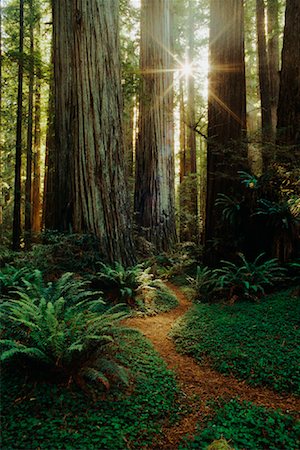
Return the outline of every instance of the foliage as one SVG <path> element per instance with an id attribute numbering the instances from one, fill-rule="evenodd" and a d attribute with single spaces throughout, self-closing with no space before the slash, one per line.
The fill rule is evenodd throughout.
<path id="1" fill-rule="evenodd" d="M 70 305 L 76 304 L 85 300 L 92 300 L 99 296 L 99 292 L 90 290 L 90 281 L 85 280 L 77 277 L 71 272 L 64 273 L 60 278 L 54 281 L 45 282 L 42 272 L 35 270 L 33 279 L 28 281 L 24 279 L 23 285 L 18 290 L 25 293 L 34 301 L 39 301 L 44 299 L 53 303 L 62 298 Z"/>
<path id="2" fill-rule="evenodd" d="M 151 284 L 152 290 L 146 290 L 142 295 L 137 298 L 137 305 L 138 313 L 143 313 L 147 315 L 153 315 L 157 314 L 161 312 L 166 312 L 173 308 L 178 307 L 178 300 L 176 296 L 172 293 L 164 283 L 159 280 L 154 280 Z"/>
<path id="3" fill-rule="evenodd" d="M 150 272 L 151 268 L 143 269 L 143 265 L 137 265 L 132 267 L 126 268 L 121 264 L 117 262 L 112 266 L 100 263 L 101 270 L 96 274 L 95 279 L 102 283 L 103 289 L 107 291 L 112 300 L 124 302 L 134 306 L 136 297 L 141 294 L 145 290 L 149 290 L 154 288 L 151 285 L 153 276 Z"/>
<path id="4" fill-rule="evenodd" d="M 2 430 L 2 450 L 38 448 L 45 449 L 100 449 L 117 450 L 127 448 L 138 449 L 150 447 L 154 438 L 161 433 L 161 426 L 168 418 L 172 419 L 175 413 L 177 388 L 173 374 L 167 369 L 165 364 L 147 340 L 139 332 L 135 331 L 122 342 L 120 352 L 116 357 L 119 365 L 130 367 L 131 375 L 130 387 L 127 392 L 121 392 L 113 387 L 104 398 L 93 401 L 73 384 L 67 390 L 65 386 L 48 383 L 32 383 L 29 379 L 24 384 L 24 379 L 17 373 L 4 379 L 1 387 L 3 391 L 1 405 L 3 411 Z"/>
<path id="5" fill-rule="evenodd" d="M 209 358 L 216 369 L 224 374 L 233 374 L 253 385 L 266 385 L 278 391 L 286 391 L 300 393 L 299 345 L 300 333 L 298 320 L 300 304 L 300 297 L 291 297 L 289 290 L 266 297 L 262 303 L 241 302 L 230 306 L 215 304 L 211 305 L 203 304 L 195 305 L 180 321 L 173 329 L 172 334 L 179 350 L 190 354 L 200 362 L 205 358 Z"/>
<path id="6" fill-rule="evenodd" d="M 234 399 L 218 408 L 215 417 L 207 423 L 204 429 L 200 429 L 196 435 L 191 441 L 187 439 L 179 448 L 182 450 L 203 448 L 210 449 L 227 449 L 234 448 L 235 450 L 250 449 L 264 449 L 268 450 L 289 449 L 294 449 L 298 447 L 300 429 L 299 425 L 293 417 L 279 411 L 269 410 L 248 402 L 241 403 Z M 208 444 L 212 441 L 217 439 L 226 443 L 225 439 L 230 443 L 226 446 L 220 447 L 215 447 Z"/>
<path id="7" fill-rule="evenodd" d="M 222 218 L 224 222 L 228 222 L 231 226 L 239 222 L 239 217 L 241 209 L 241 204 L 243 200 L 239 201 L 236 200 L 222 193 L 218 193 L 217 197 L 214 205 L 222 210 Z"/>
<path id="8" fill-rule="evenodd" d="M 33 271 L 25 267 L 19 269 L 12 266 L 5 266 L 0 272 L 0 296 L 6 295 L 10 292 L 19 288 L 25 287 L 27 282 L 34 282 L 39 276 L 39 271 Z"/>
<path id="9" fill-rule="evenodd" d="M 300 218 L 300 208 L 293 208 L 295 201 L 286 201 L 279 203 L 263 199 L 259 199 L 258 202 L 258 207 L 255 213 L 257 215 L 262 215 L 267 216 L 268 225 L 276 230 L 280 229 L 287 230 L 291 229 L 295 226 L 299 224 Z"/>
<path id="10" fill-rule="evenodd" d="M 200 299 L 204 301 L 210 298 L 217 288 L 218 280 L 216 276 L 216 271 L 206 266 L 197 266 L 196 277 L 188 277 L 188 280 L 192 285 L 195 292 L 196 299 Z"/>
<path id="11" fill-rule="evenodd" d="M 176 245 L 172 252 L 168 253 L 163 253 L 156 256 L 152 262 L 152 269 L 157 272 L 160 277 L 166 279 L 170 279 L 186 273 L 190 271 L 201 257 L 202 249 L 193 242 L 186 242 Z"/>
<path id="12" fill-rule="evenodd" d="M 221 260 L 222 268 L 212 269 L 206 266 L 198 266 L 195 278 L 189 276 L 189 282 L 193 285 L 197 299 L 204 301 L 223 298 L 227 297 L 231 301 L 246 297 L 256 299 L 259 294 L 264 294 L 266 286 L 273 286 L 276 282 L 282 280 L 286 273 L 286 269 L 279 266 L 276 259 L 272 259 L 261 262 L 264 254 L 260 254 L 253 262 L 247 261 L 244 255 L 239 252 L 240 264 L 236 264 L 229 261 Z"/>
<path id="13" fill-rule="evenodd" d="M 13 366 L 18 365 L 21 360 L 28 361 L 30 365 L 40 363 L 46 372 L 51 372 L 59 378 L 73 380 L 81 386 L 85 386 L 85 379 L 109 388 L 110 380 L 115 378 L 127 382 L 127 372 L 115 362 L 113 356 L 119 340 L 126 331 L 125 327 L 120 327 L 118 322 L 127 316 L 120 308 L 112 308 L 104 312 L 96 312 L 102 300 L 94 300 L 94 295 L 77 288 L 78 284 L 70 279 L 70 274 L 65 274 L 56 284 L 54 290 L 51 282 L 45 290 L 37 289 L 36 285 L 30 286 L 28 293 L 21 290 L 17 299 L 8 299 L 2 306 L 2 318 L 6 326 L 3 333 L 5 338 L 0 341 L 2 349 L 1 360 Z"/>
<path id="14" fill-rule="evenodd" d="M 252 262 L 247 261 L 243 254 L 240 253 L 241 264 L 238 265 L 229 261 L 221 261 L 223 267 L 214 271 L 217 281 L 217 286 L 225 290 L 231 298 L 233 294 L 240 296 L 242 295 L 254 298 L 260 293 L 265 294 L 265 286 L 271 286 L 284 277 L 286 270 L 278 265 L 278 261 L 276 259 L 272 259 L 262 262 L 263 254 L 261 254 Z"/>

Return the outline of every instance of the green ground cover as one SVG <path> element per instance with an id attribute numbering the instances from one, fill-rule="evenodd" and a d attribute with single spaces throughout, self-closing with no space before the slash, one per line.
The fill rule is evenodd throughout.
<path id="1" fill-rule="evenodd" d="M 137 331 L 123 346 L 122 351 L 118 356 L 120 363 L 129 368 L 132 381 L 126 392 L 118 392 L 118 386 L 96 402 L 74 387 L 59 386 L 46 383 L 30 381 L 19 374 L 5 376 L 1 385 L 2 391 L 2 450 L 17 449 L 75 449 L 109 449 L 142 448 L 151 443 L 154 437 L 160 433 L 161 425 L 165 419 L 175 417 L 177 389 L 173 374 L 167 370 L 166 365 L 141 334 Z"/>
<path id="2" fill-rule="evenodd" d="M 300 297 L 293 297 L 286 291 L 265 297 L 258 303 L 242 301 L 231 306 L 218 304 L 199 304 L 194 306 L 174 327 L 172 334 L 179 350 L 192 355 L 200 362 L 206 357 L 210 359 L 214 367 L 219 371 L 226 374 L 233 374 L 253 385 L 265 385 L 278 391 L 292 392 L 296 394 L 300 394 L 300 368 L 299 364 L 300 354 Z"/>
<path id="3" fill-rule="evenodd" d="M 218 408 L 214 417 L 203 427 L 198 429 L 198 433 L 190 439 L 186 437 L 178 448 L 181 450 L 196 449 L 200 450 L 205 449 L 215 440 L 225 438 L 234 450 L 252 450 L 257 449 L 264 450 L 294 450 L 299 448 L 300 428 L 300 424 L 292 416 L 284 414 L 279 411 L 274 411 L 263 408 L 247 402 L 239 403 L 236 399 L 231 401 Z"/>

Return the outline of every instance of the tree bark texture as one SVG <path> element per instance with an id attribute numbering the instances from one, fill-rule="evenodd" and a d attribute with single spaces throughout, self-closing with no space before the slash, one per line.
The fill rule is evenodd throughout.
<path id="1" fill-rule="evenodd" d="M 55 144 L 53 148 L 49 148 L 47 182 L 47 208 L 49 208 L 45 216 L 45 227 L 62 231 L 72 231 L 72 209 L 73 205 L 72 192 L 73 175 L 74 171 L 71 166 L 73 159 L 72 148 L 72 123 L 74 112 L 74 108 L 72 92 L 73 88 L 73 47 L 74 43 L 73 34 L 73 2 L 69 0 L 62 1 L 58 0 L 53 0 L 53 49 L 54 71 L 54 95 L 55 113 L 54 118 Z"/>
<path id="2" fill-rule="evenodd" d="M 21 168 L 22 146 L 22 117 L 23 95 L 23 83 L 24 59 L 23 55 L 24 39 L 24 0 L 20 0 L 19 7 L 19 51 L 18 74 L 18 85 L 17 108 L 17 117 L 16 140 L 15 172 L 14 191 L 14 201 L 13 224 L 13 240 L 12 245 L 13 249 L 17 251 L 20 249 L 21 227 Z"/>
<path id="3" fill-rule="evenodd" d="M 207 188 L 207 201 L 205 235 L 206 244 L 212 244 L 213 240 L 224 239 L 224 230 L 221 224 L 221 220 L 215 208 L 215 201 L 218 193 L 232 194 L 236 188 L 237 170 L 242 170 L 246 155 L 241 142 L 246 126 L 246 96 L 244 50 L 244 23 L 243 0 L 211 0 L 210 5 L 211 16 L 210 21 L 210 36 L 209 40 L 210 60 L 208 110 Z M 211 251 L 211 262 L 215 258 Z"/>
<path id="4" fill-rule="evenodd" d="M 74 57 L 72 64 L 74 79 L 74 92 L 75 114 L 73 124 L 73 137 L 75 161 L 74 208 L 74 231 L 85 231 L 95 234 L 100 240 L 101 250 L 108 260 L 130 264 L 134 262 L 132 239 L 128 206 L 129 202 L 125 177 L 125 163 L 123 133 L 118 27 L 118 0 L 75 0 L 74 5 L 73 27 L 75 31 L 74 40 Z"/>
<path id="5" fill-rule="evenodd" d="M 140 56 L 141 84 L 139 124 L 139 132 L 136 155 L 136 172 L 135 209 L 137 225 L 145 238 L 153 243 L 158 251 L 167 250 L 176 240 L 175 211 L 174 172 L 173 101 L 173 86 L 172 63 L 170 53 L 170 23 L 169 0 L 142 0 L 141 7 L 141 52 Z"/>
<path id="6" fill-rule="evenodd" d="M 42 77 L 40 64 L 38 64 L 36 71 L 35 98 L 35 109 L 34 132 L 34 143 L 33 166 L 33 183 L 32 206 L 32 231 L 36 233 L 40 232 L 41 226 L 41 195 L 40 191 L 41 185 L 41 166 L 40 168 L 41 160 L 41 81 Z M 41 55 L 40 50 L 40 20 L 37 25 L 37 43 L 36 47 L 39 60 Z"/>
<path id="7" fill-rule="evenodd" d="M 291 146 L 294 151 L 295 161 L 300 155 L 300 4 L 299 0 L 287 0 L 286 4 L 285 23 L 283 44 L 282 57 L 282 66 L 280 80 L 280 87 L 278 109 L 277 113 L 278 117 L 277 128 L 277 143 L 283 145 Z"/>
<path id="8" fill-rule="evenodd" d="M 272 132 L 271 102 L 270 99 L 270 89 L 269 70 L 267 49 L 265 27 L 265 9 L 264 0 L 256 0 L 256 17 L 257 37 L 259 72 L 260 97 L 261 103 L 261 116 L 262 134 L 263 142 L 267 142 L 271 140 Z M 264 164 L 267 166 L 268 159 L 265 154 L 264 159 Z"/>
<path id="9" fill-rule="evenodd" d="M 26 244 L 28 246 L 31 238 L 32 224 L 32 154 L 33 132 L 33 110 L 34 88 L 34 72 L 35 68 L 34 59 L 34 19 L 33 2 L 30 0 L 29 4 L 30 24 L 29 28 L 30 44 L 29 67 L 29 82 L 28 105 L 27 139 L 26 160 L 26 172 L 25 195 L 25 240 Z"/>
<path id="10" fill-rule="evenodd" d="M 268 52 L 269 68 L 270 90 L 271 113 L 272 119 L 272 131 L 274 137 L 276 133 L 277 113 L 278 100 L 279 88 L 279 5 L 278 0 L 267 0 L 267 12 L 268 34 Z"/>

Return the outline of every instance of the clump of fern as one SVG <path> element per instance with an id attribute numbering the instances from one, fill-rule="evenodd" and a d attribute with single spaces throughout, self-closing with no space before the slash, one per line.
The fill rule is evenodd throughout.
<path id="1" fill-rule="evenodd" d="M 27 283 L 34 282 L 39 276 L 39 271 L 33 271 L 25 267 L 21 268 L 15 268 L 17 267 L 7 265 L 0 270 L 0 296 L 4 296 L 17 289 L 25 287 Z"/>
<path id="2" fill-rule="evenodd" d="M 126 268 L 117 262 L 113 266 L 102 263 L 99 264 L 101 269 L 96 275 L 96 280 L 100 283 L 101 287 L 106 293 L 109 299 L 115 302 L 125 302 L 131 306 L 135 305 L 136 298 L 142 294 L 146 290 L 150 290 L 154 288 L 151 285 L 153 276 L 150 272 L 151 268 L 144 269 L 141 264 L 132 267 Z"/>
<path id="3" fill-rule="evenodd" d="M 86 299 L 91 300 L 99 296 L 101 292 L 95 292 L 90 289 L 90 281 L 79 278 L 70 272 L 65 273 L 56 281 L 45 282 L 42 273 L 36 269 L 34 272 L 34 279 L 29 281 L 25 279 L 23 285 L 17 290 L 25 292 L 34 300 L 39 300 L 43 298 L 47 301 L 55 302 L 57 300 L 62 297 L 70 305 L 75 304 Z"/>
<path id="4" fill-rule="evenodd" d="M 73 381 L 85 390 L 89 390 L 91 383 L 95 387 L 104 386 L 109 389 L 112 381 L 117 380 L 124 383 L 128 383 L 128 375 L 126 369 L 116 362 L 115 355 L 121 339 L 129 330 L 119 324 L 120 320 L 125 318 L 128 314 L 121 310 L 120 306 L 111 308 L 101 313 L 97 312 L 99 304 L 103 300 L 92 300 L 86 299 L 70 306 L 63 297 L 48 299 L 43 297 L 34 299 L 25 292 L 19 292 L 19 298 L 8 300 L 2 305 L 1 315 L 4 326 L 5 339 L 0 339 L 1 351 L 1 361 L 6 363 L 8 367 L 15 367 L 21 361 L 26 363 L 29 368 L 37 366 L 54 380 Z"/>
<path id="5" fill-rule="evenodd" d="M 256 299 L 259 294 L 264 294 L 266 286 L 272 286 L 277 282 L 283 279 L 286 274 L 286 269 L 279 266 L 278 262 L 275 258 L 263 261 L 264 253 L 260 254 L 253 262 L 247 261 L 244 255 L 240 253 L 238 256 L 240 257 L 240 264 L 236 264 L 229 261 L 222 261 L 223 267 L 214 271 L 217 278 L 217 283 L 218 287 L 224 289 L 228 294 L 231 299 L 234 297 L 244 296 Z"/>

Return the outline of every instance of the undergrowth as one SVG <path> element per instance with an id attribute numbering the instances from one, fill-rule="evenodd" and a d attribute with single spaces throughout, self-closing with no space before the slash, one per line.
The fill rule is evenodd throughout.
<path id="1" fill-rule="evenodd" d="M 42 383 L 35 385 L 22 378 L 16 373 L 14 377 L 6 378 L 2 384 L 2 408 L 3 412 L 2 427 L 2 450 L 16 449 L 21 450 L 38 448 L 45 449 L 110 449 L 115 450 L 127 448 L 140 449 L 150 445 L 155 436 L 160 433 L 162 423 L 169 418 L 175 417 L 177 388 L 172 374 L 153 348 L 138 331 L 123 343 L 121 351 L 117 356 L 119 364 L 130 368 L 132 376 L 131 384 L 125 393 L 113 388 L 103 399 L 93 402 L 73 385 L 72 389 L 65 386 Z"/>
<path id="2" fill-rule="evenodd" d="M 291 416 L 278 411 L 269 410 L 255 405 L 249 402 L 245 402 L 241 403 L 234 399 L 218 408 L 214 417 L 202 428 L 198 427 L 198 431 L 192 439 L 185 438 L 179 447 L 179 450 L 197 449 L 199 450 L 206 449 L 212 441 L 224 438 L 234 450 L 255 449 L 265 450 L 294 449 L 298 448 L 300 433 L 300 424 Z"/>
<path id="3" fill-rule="evenodd" d="M 172 334 L 179 350 L 193 355 L 199 362 L 208 357 L 217 370 L 226 374 L 233 374 L 253 385 L 265 385 L 279 391 L 284 391 L 300 393 L 299 341 L 300 337 L 299 320 L 300 297 L 293 297 L 286 291 L 266 297 L 259 303 L 254 304 L 246 301 L 229 306 L 217 304 L 210 305 L 204 304 L 196 305 L 174 326 Z"/>

